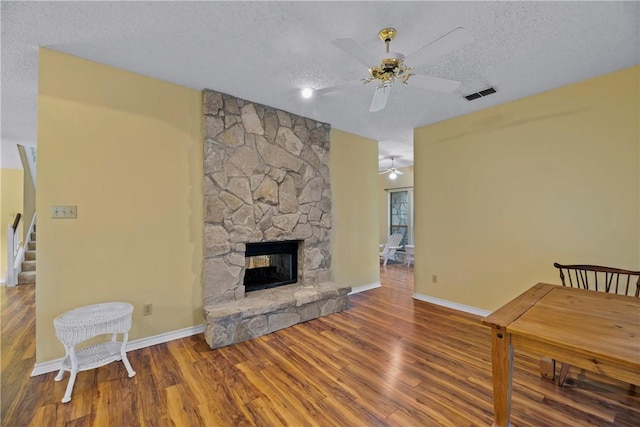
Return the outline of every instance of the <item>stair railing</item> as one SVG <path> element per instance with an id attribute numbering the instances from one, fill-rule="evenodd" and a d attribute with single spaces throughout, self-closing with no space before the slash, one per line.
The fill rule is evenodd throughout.
<path id="1" fill-rule="evenodd" d="M 7 286 L 16 286 L 21 267 L 21 251 L 23 251 L 19 241 L 19 235 L 18 231 L 22 216 L 19 212 L 14 219 L 13 223 L 8 226 L 7 233 L 7 260 L 6 283 Z"/>

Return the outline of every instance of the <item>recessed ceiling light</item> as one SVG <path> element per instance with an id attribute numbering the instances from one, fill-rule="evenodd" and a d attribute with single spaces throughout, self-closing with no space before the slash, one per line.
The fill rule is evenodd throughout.
<path id="1" fill-rule="evenodd" d="M 303 98 L 308 98 L 312 97 L 314 90 L 311 88 L 306 87 L 301 90 L 301 94 Z"/>

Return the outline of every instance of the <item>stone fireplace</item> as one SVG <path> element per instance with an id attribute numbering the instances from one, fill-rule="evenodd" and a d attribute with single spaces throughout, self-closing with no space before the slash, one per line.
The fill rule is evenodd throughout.
<path id="1" fill-rule="evenodd" d="M 206 89 L 203 94 L 204 108 L 205 249 L 204 260 L 204 312 L 206 320 L 205 337 L 211 347 L 216 348 L 255 337 L 317 317 L 347 308 L 349 288 L 330 282 L 331 253 L 330 240 L 332 219 L 329 167 L 329 125 L 279 110 Z M 293 267 L 284 261 L 247 260 L 247 244 L 252 252 L 254 243 L 265 243 L 269 246 L 280 245 L 286 242 L 297 242 L 296 279 L 279 287 L 264 286 L 252 292 L 246 292 L 245 278 L 249 266 L 271 262 L 271 272 Z M 266 268 L 260 271 L 250 271 L 249 275 L 268 273 Z"/>

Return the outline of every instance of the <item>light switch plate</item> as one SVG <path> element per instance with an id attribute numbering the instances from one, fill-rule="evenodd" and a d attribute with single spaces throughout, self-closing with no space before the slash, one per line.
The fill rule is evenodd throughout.
<path id="1" fill-rule="evenodd" d="M 73 219 L 77 218 L 77 206 L 51 206 L 51 217 L 55 219 Z"/>

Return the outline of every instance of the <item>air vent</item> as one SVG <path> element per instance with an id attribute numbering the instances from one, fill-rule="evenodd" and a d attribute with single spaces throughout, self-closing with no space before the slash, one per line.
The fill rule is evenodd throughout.
<path id="1" fill-rule="evenodd" d="M 496 89 L 492 87 L 490 87 L 486 89 L 469 95 L 463 96 L 469 101 L 471 101 L 491 94 L 496 93 Z"/>
<path id="2" fill-rule="evenodd" d="M 492 87 L 489 88 L 479 92 L 480 95 L 485 96 L 495 93 L 496 93 L 496 90 Z"/>

